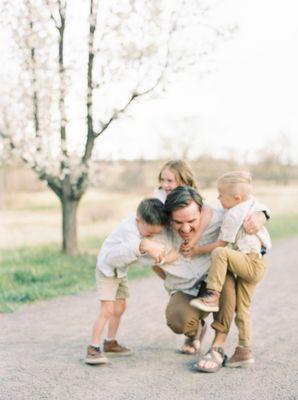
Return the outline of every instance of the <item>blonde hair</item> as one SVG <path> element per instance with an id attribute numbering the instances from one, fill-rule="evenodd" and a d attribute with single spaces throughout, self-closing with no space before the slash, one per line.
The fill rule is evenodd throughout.
<path id="1" fill-rule="evenodd" d="M 188 186 L 193 188 L 198 191 L 198 188 L 194 174 L 193 170 L 192 169 L 188 163 L 182 160 L 170 160 L 163 165 L 158 176 L 158 181 L 161 182 L 161 177 L 162 173 L 165 169 L 169 169 L 174 175 L 177 182 L 183 186 Z"/>
<path id="2" fill-rule="evenodd" d="M 246 171 L 233 171 L 224 174 L 218 178 L 217 183 L 218 186 L 225 186 L 229 192 L 229 194 L 234 196 L 239 195 L 244 199 L 248 198 L 251 194 L 252 190 L 252 178 L 250 172 Z"/>

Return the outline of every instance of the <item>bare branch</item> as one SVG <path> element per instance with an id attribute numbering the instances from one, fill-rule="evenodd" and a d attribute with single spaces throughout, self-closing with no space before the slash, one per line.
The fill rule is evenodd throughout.
<path id="1" fill-rule="evenodd" d="M 120 115 L 126 111 L 131 103 L 138 97 L 149 92 L 151 90 L 149 90 L 143 93 L 133 93 L 129 100 L 126 104 L 125 106 L 118 110 L 114 110 L 114 111 L 109 119 L 106 123 L 102 124 L 100 131 L 98 133 L 94 133 L 94 137 L 96 138 L 102 134 L 110 125 L 113 122 L 111 121 L 115 121 Z"/>
<path id="2" fill-rule="evenodd" d="M 60 166 L 61 172 L 66 166 L 66 161 L 65 161 L 68 157 L 67 145 L 66 128 L 66 115 L 65 106 L 66 84 L 65 77 L 64 54 L 64 43 L 65 21 L 66 3 L 59 0 L 58 2 L 59 6 L 59 12 L 61 24 L 59 28 L 59 54 L 58 58 L 59 68 L 59 78 L 60 82 L 59 89 L 59 101 L 60 123 L 60 132 L 61 152 L 63 156 Z"/>
<path id="3" fill-rule="evenodd" d="M 98 5 L 96 1 L 90 0 L 89 23 L 88 48 L 88 55 L 87 78 L 87 101 L 86 105 L 87 117 L 87 137 L 84 154 L 82 158 L 82 163 L 86 164 L 89 159 L 90 159 L 94 145 L 94 140 L 93 113 L 93 79 L 94 57 L 94 39 L 96 27 L 97 15 L 97 9 Z"/>
<path id="4" fill-rule="evenodd" d="M 114 110 L 114 111 L 109 119 L 106 123 L 102 124 L 100 131 L 96 133 L 94 131 L 94 138 L 100 136 L 110 125 L 114 121 L 122 114 L 126 112 L 128 108 L 134 100 L 140 97 L 144 96 L 149 93 L 152 92 L 159 86 L 163 79 L 169 64 L 170 52 L 171 45 L 170 44 L 172 37 L 174 33 L 177 29 L 176 19 L 174 17 L 175 13 L 173 11 L 172 16 L 173 21 L 171 25 L 171 28 L 168 33 L 167 46 L 167 51 L 165 57 L 164 63 L 160 70 L 160 73 L 156 80 L 154 84 L 147 89 L 141 92 L 136 91 L 132 93 L 132 95 L 129 100 L 124 107 L 118 110 Z"/>
<path id="5" fill-rule="evenodd" d="M 54 24 L 58 31 L 60 30 L 61 24 L 61 20 L 58 22 L 54 16 L 54 15 L 51 10 L 51 5 L 49 1 L 50 0 L 45 0 L 45 4 L 47 5 L 50 12 L 50 17 L 54 23 Z"/>

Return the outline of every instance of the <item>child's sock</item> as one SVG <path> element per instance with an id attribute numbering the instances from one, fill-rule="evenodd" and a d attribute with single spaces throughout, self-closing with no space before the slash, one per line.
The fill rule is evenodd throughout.
<path id="1" fill-rule="evenodd" d="M 115 338 L 107 338 L 106 341 L 110 342 L 111 341 L 115 340 Z"/>

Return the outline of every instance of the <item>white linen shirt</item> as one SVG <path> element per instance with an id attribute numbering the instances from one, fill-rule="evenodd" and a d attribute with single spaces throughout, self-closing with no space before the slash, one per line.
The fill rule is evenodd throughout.
<path id="1" fill-rule="evenodd" d="M 181 291 L 188 294 L 196 296 L 198 292 L 201 283 L 207 279 L 207 275 L 211 264 L 211 257 L 210 252 L 199 256 L 195 256 L 191 258 L 184 256 L 180 254 L 178 259 L 174 262 L 170 264 L 165 264 L 161 266 L 166 274 L 164 285 L 170 295 L 178 291 Z M 223 208 L 217 208 L 212 210 L 213 212 L 211 220 L 208 226 L 197 244 L 202 245 L 213 242 L 218 238 L 224 212 Z M 183 241 L 181 237 L 174 231 L 169 231 L 166 236 L 160 237 L 160 240 L 166 240 L 167 244 L 166 248 L 173 246 L 178 250 Z"/>
<path id="2" fill-rule="evenodd" d="M 148 258 L 142 257 L 139 248 L 142 237 L 138 229 L 135 215 L 131 215 L 131 216 L 118 225 L 108 236 L 104 241 L 97 257 L 96 267 L 107 277 L 123 277 L 127 276 L 128 266 L 138 260 L 143 264 L 147 261 L 148 265 Z"/>
<path id="3" fill-rule="evenodd" d="M 265 206 L 258 202 L 255 198 L 251 197 L 251 198 L 227 210 L 224 216 L 220 232 L 219 239 L 232 244 L 234 249 L 247 254 L 252 252 L 260 254 L 262 247 L 268 249 L 272 247 L 269 234 L 266 228 L 262 227 L 256 235 L 247 234 L 244 230 L 242 225 L 245 218 L 249 215 L 257 211 L 264 210 L 268 210 Z"/>

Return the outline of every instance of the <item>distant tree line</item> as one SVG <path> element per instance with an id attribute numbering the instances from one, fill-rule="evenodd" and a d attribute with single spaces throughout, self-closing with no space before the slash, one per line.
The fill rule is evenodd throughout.
<path id="1" fill-rule="evenodd" d="M 219 175 L 229 170 L 244 169 L 248 170 L 252 173 L 254 180 L 260 180 L 283 185 L 298 183 L 298 164 L 281 162 L 279 158 L 273 155 L 264 157 L 265 158 L 256 163 L 240 163 L 232 159 L 222 159 L 204 155 L 194 160 L 190 161 L 198 180 L 200 187 L 206 188 L 213 186 Z M 164 160 L 154 160 L 148 161 L 141 159 L 140 160 L 128 161 L 124 160 L 116 161 L 99 161 L 95 163 L 93 174 L 94 178 L 91 186 L 111 191 L 135 191 L 137 187 L 139 190 L 148 191 L 157 185 L 157 174 Z M 46 185 L 38 180 L 34 173 L 28 169 L 17 163 L 5 163 L 0 164 L 0 191 L 4 193 L 6 192 L 25 191 L 35 191 L 44 190 Z"/>

